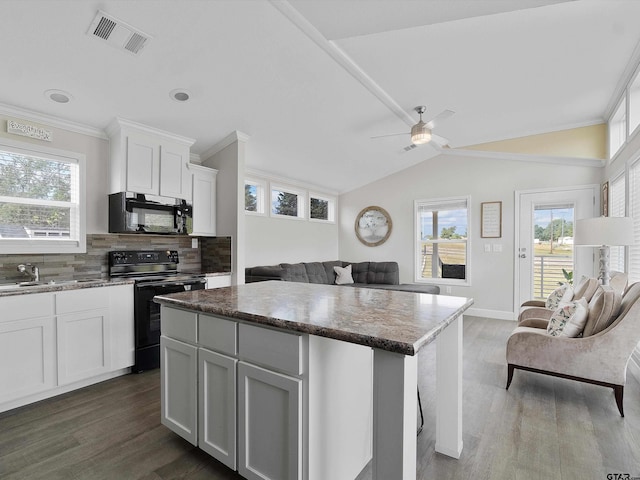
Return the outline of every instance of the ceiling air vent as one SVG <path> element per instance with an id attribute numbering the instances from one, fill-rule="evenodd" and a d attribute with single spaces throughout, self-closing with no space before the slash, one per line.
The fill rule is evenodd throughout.
<path id="1" fill-rule="evenodd" d="M 133 54 L 138 54 L 152 37 L 126 23 L 111 16 L 100 10 L 99 11 L 88 29 L 87 34 L 107 42 L 110 45 Z"/>
<path id="2" fill-rule="evenodd" d="M 404 151 L 407 152 L 412 150 L 418 147 L 414 143 L 403 148 Z"/>

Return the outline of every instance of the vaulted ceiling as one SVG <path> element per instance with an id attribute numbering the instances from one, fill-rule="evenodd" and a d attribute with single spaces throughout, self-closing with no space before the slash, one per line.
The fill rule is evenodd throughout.
<path id="1" fill-rule="evenodd" d="M 414 106 L 427 105 L 426 120 L 447 108 L 457 113 L 435 129 L 453 148 L 602 122 L 640 41 L 640 2 L 636 0 L 587 0 L 565 1 L 537 0 L 287 0 L 0 0 L 0 66 L 0 102 L 102 129 L 117 116 L 196 139 L 192 152 L 203 154 L 235 129 L 249 135 L 247 167 L 344 192 L 439 154 L 430 144 L 405 153 L 411 124 L 417 122 Z M 137 56 L 113 47 L 87 33 L 99 9 L 152 37 Z M 73 98 L 66 105 L 53 102 L 43 94 L 51 88 L 69 92 Z M 190 101 L 179 104 L 168 93 L 177 88 L 189 90 Z M 373 139 L 369 137 L 402 132 L 408 135 Z"/>

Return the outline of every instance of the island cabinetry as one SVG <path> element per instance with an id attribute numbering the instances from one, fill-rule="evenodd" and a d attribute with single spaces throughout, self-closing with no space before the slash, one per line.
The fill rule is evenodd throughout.
<path id="1" fill-rule="evenodd" d="M 355 478 L 371 458 L 372 384 L 372 354 L 370 348 L 247 323 L 230 318 L 163 305 L 161 309 L 162 347 L 162 423 L 174 431 L 199 447 L 247 479 L 270 479 L 313 480 Z M 323 365 L 331 365 L 332 371 L 326 371 Z M 197 409 L 193 406 L 196 394 L 198 399 Z M 197 362 L 192 361 L 197 350 Z"/>
<path id="2" fill-rule="evenodd" d="M 190 164 L 189 167 L 192 177 L 193 230 L 192 235 L 205 236 L 216 236 L 216 184 L 217 170 L 199 165 Z"/>
<path id="3" fill-rule="evenodd" d="M 133 285 L 128 285 L 111 286 L 0 297 L 0 362 L 0 411 L 4 411 L 126 373 L 125 368 L 133 364 L 134 333 L 133 326 Z"/>
<path id="4" fill-rule="evenodd" d="M 0 303 L 0 370 L 0 404 L 48 390 L 56 386 L 56 344 L 54 306 L 54 294 L 39 294 L 37 295 L 24 295 L 1 298 Z"/>
<path id="5" fill-rule="evenodd" d="M 108 128 L 111 144 L 110 172 L 111 180 L 111 193 L 125 191 L 183 199 L 191 202 L 191 174 L 188 169 L 190 150 L 193 140 L 122 119 L 116 119 Z"/>
<path id="6" fill-rule="evenodd" d="M 206 277 L 206 289 L 209 289 L 222 287 L 231 286 L 231 274 L 229 273 L 228 275 L 224 275 L 210 276 Z"/>

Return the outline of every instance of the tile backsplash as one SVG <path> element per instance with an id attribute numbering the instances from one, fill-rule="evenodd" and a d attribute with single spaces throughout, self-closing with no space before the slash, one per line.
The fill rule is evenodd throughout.
<path id="1" fill-rule="evenodd" d="M 231 237 L 199 237 L 199 248 L 192 248 L 192 236 L 98 234 L 88 234 L 86 240 L 88 252 L 80 254 L 44 254 L 0 255 L 0 283 L 22 282 L 29 278 L 17 271 L 17 264 L 30 263 L 39 267 L 41 280 L 46 281 L 55 280 L 108 278 L 108 260 L 107 253 L 112 250 L 162 250 L 167 249 L 178 250 L 180 261 L 178 268 L 180 272 L 210 272 L 231 271 Z"/>

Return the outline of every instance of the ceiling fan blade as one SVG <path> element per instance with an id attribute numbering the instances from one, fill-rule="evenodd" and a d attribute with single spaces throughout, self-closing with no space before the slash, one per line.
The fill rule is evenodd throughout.
<path id="1" fill-rule="evenodd" d="M 370 139 L 374 139 L 387 137 L 405 135 L 409 135 L 409 133 L 408 132 L 405 132 L 401 133 L 391 134 L 375 136 L 370 137 Z"/>
<path id="2" fill-rule="evenodd" d="M 432 137 L 431 142 L 436 144 L 440 146 L 441 147 L 449 146 L 449 140 L 443 137 L 432 133 Z"/>
<path id="3" fill-rule="evenodd" d="M 455 114 L 455 112 L 451 110 L 445 110 L 440 113 L 434 117 L 428 122 L 426 123 L 426 127 L 432 130 L 434 128 L 440 123 L 449 118 L 450 117 Z"/>

